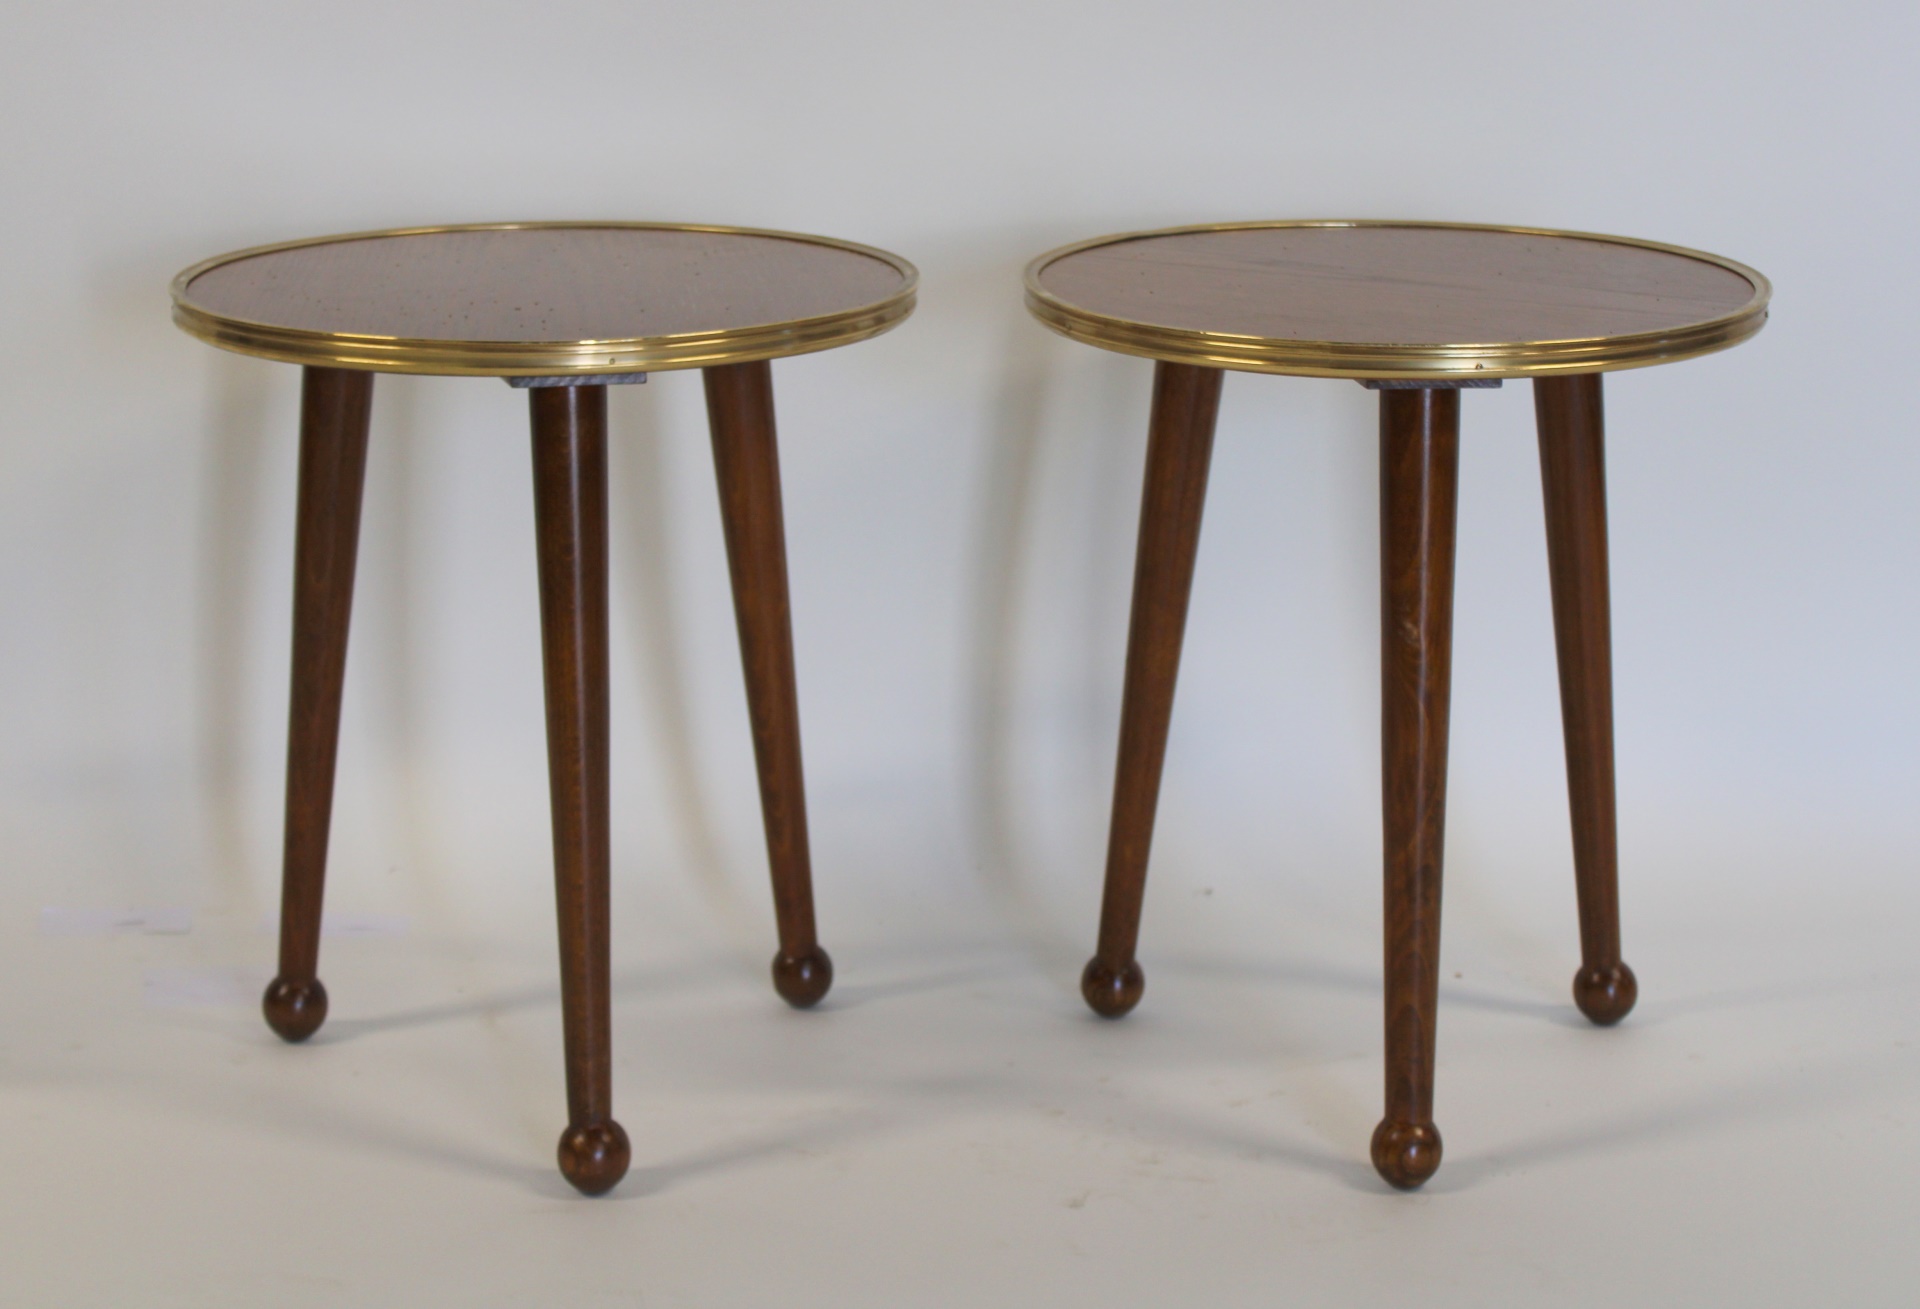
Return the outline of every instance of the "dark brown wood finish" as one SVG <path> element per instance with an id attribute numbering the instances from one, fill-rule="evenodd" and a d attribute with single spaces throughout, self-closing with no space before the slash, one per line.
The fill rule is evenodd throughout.
<path id="1" fill-rule="evenodd" d="M 1068 304 L 1113 318 L 1174 328 L 1277 340 L 1413 344 L 1560 341 L 1668 330 L 1733 313 L 1751 302 L 1757 288 L 1746 277 L 1705 259 L 1601 239 L 1493 230 L 1411 227 L 1279 227 L 1157 234 L 1121 240 L 1065 255 L 1044 267 L 1039 284 Z"/>
<path id="2" fill-rule="evenodd" d="M 1607 518 L 1606 514 L 1602 380 L 1598 374 L 1536 379 L 1534 391 L 1544 493 L 1583 962 L 1572 986 L 1577 1005 L 1595 1024 L 1614 1025 L 1631 1010 L 1637 997 L 1637 979 L 1621 957 L 1617 870 Z"/>
<path id="3" fill-rule="evenodd" d="M 1194 379 L 1209 368 L 1354 378 L 1381 387 L 1382 716 L 1385 934 L 1384 1111 L 1370 1150 L 1380 1176 L 1401 1189 L 1421 1186 L 1441 1164 L 1442 1140 L 1433 1120 L 1450 674 L 1460 386 L 1521 377 L 1535 380 L 1582 941 L 1575 1002 L 1594 1023 L 1617 1023 L 1635 1004 L 1636 978 L 1620 957 L 1601 371 L 1684 358 L 1740 343 L 1763 325 L 1771 289 L 1762 274 L 1714 255 L 1593 234 L 1412 222 L 1274 222 L 1113 235 L 1041 255 L 1027 269 L 1027 307 L 1044 326 L 1080 341 L 1157 360 L 1155 408 L 1099 950 L 1082 978 L 1087 1001 L 1102 1014 L 1121 1015 L 1138 1003 L 1144 980 L 1134 959 L 1146 863 L 1205 476 L 1207 433 L 1182 430 L 1177 410 L 1194 404 Z"/>
<path id="4" fill-rule="evenodd" d="M 704 367 L 779 929 L 773 976 L 777 991 L 794 1006 L 815 1005 L 831 987 L 832 964 L 816 940 L 769 359 L 850 343 L 888 329 L 910 313 L 918 273 L 887 252 L 802 234 L 668 224 L 588 222 L 484 225 L 347 235 L 245 251 L 196 264 L 173 281 L 175 323 L 214 346 L 305 364 L 282 925 L 278 974 L 262 999 L 267 1021 L 286 1040 L 305 1040 L 324 1022 L 328 998 L 315 972 L 373 371 L 580 380 L 581 386 L 529 386 L 568 1112 L 557 1155 L 562 1173 L 581 1191 L 597 1195 L 616 1185 L 629 1166 L 630 1142 L 612 1113 L 611 1074 L 605 379 L 658 369 Z"/>
<path id="5" fill-rule="evenodd" d="M 792 1006 L 803 1008 L 817 1004 L 832 985 L 832 964 L 816 937 L 773 395 L 770 363 L 759 361 L 705 369 L 704 382 L 745 679 L 780 945 L 771 967 L 775 988 Z"/>
<path id="6" fill-rule="evenodd" d="M 1122 715 L 1101 919 L 1096 953 L 1083 971 L 1082 992 L 1091 1009 L 1114 1019 L 1134 1009 L 1144 992 L 1144 975 L 1135 957 L 1147 868 L 1199 535 L 1223 373 L 1213 369 L 1159 361 L 1156 366 L 1123 695 Z"/>
<path id="7" fill-rule="evenodd" d="M 538 562 L 569 1122 L 557 1148 L 561 1171 L 582 1193 L 599 1194 L 612 1188 L 627 1171 L 631 1149 L 625 1132 L 612 1117 L 609 957 L 609 765 L 605 388 L 597 385 L 530 389 Z"/>
<path id="8" fill-rule="evenodd" d="M 367 449 L 373 378 L 371 373 L 310 367 L 303 372 L 296 532 L 292 656 L 278 973 L 262 997 L 266 1022 L 285 1040 L 299 1042 L 311 1036 L 327 1017 L 328 995 L 316 976 L 342 693 Z"/>
<path id="9" fill-rule="evenodd" d="M 756 234 L 660 228 L 582 226 L 460 230 L 333 240 L 271 251 L 217 265 L 195 277 L 184 291 L 188 303 L 220 317 L 308 331 L 433 340 L 569 342 L 669 336 L 807 319 L 880 301 L 900 291 L 906 277 L 881 258 L 826 243 Z"/>
<path id="10" fill-rule="evenodd" d="M 1457 481 L 1459 392 L 1450 388 L 1380 391 L 1382 705 L 1385 938 L 1385 1116 L 1372 1137 L 1372 1159 L 1380 1175 L 1397 1188 L 1415 1188 L 1431 1176 L 1441 1160 L 1442 1142 L 1432 1120 L 1448 735 Z"/>

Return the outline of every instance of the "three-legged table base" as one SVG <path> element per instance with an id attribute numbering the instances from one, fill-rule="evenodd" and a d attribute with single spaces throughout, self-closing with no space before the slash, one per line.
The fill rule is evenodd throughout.
<path id="1" fill-rule="evenodd" d="M 629 1167 L 629 1138 L 612 1116 L 609 972 L 609 842 L 606 413 L 604 384 L 530 387 L 537 545 L 569 1123 L 559 1143 L 559 1168 L 580 1191 L 596 1195 L 614 1187 Z M 304 377 L 297 528 L 293 655 L 279 968 L 262 1001 L 268 1024 L 287 1041 L 304 1041 L 325 1021 L 328 995 L 316 976 L 325 870 L 373 374 L 309 366 Z M 779 936 L 772 972 L 776 991 L 797 1008 L 816 1004 L 832 985 L 832 963 L 816 941 L 770 367 L 764 360 L 705 369 L 706 393 L 749 704 Z"/>
<path id="2" fill-rule="evenodd" d="M 1382 770 L 1385 925 L 1385 1113 L 1372 1141 L 1372 1159 L 1382 1177 L 1399 1188 L 1417 1187 L 1438 1169 L 1442 1148 L 1433 1108 L 1449 702 L 1460 390 L 1438 383 L 1380 389 Z M 1218 370 L 1160 361 L 1156 374 L 1098 949 L 1083 974 L 1083 994 L 1096 1013 L 1119 1018 L 1140 1002 L 1145 977 L 1135 956 L 1147 865 L 1195 557 L 1222 375 Z M 1615 833 L 1608 584 L 1600 376 L 1586 374 L 1535 380 L 1583 959 L 1572 986 L 1577 1005 L 1596 1024 L 1617 1023 L 1635 1003 L 1636 980 L 1620 955 Z"/>

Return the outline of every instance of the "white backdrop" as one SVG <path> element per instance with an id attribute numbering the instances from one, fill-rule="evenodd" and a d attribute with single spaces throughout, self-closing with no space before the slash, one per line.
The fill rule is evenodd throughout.
<path id="1" fill-rule="evenodd" d="M 16 9 L 4 55 L 6 210 L 0 448 L 0 733 L 18 877 L 133 896 L 204 896 L 223 859 L 252 885 L 272 885 L 286 644 L 296 369 L 216 355 L 167 323 L 166 280 L 206 253 L 325 230 L 522 217 L 693 219 L 824 231 L 901 251 L 925 271 L 921 311 L 883 341 L 778 366 L 806 753 L 823 862 L 871 862 L 904 882 L 966 876 L 996 776 L 1015 802 L 1057 784 L 1100 809 L 1112 750 L 1149 365 L 1053 340 L 1020 311 L 1020 265 L 1043 248 L 1110 229 L 1274 215 L 1425 217 L 1611 230 L 1727 252 L 1773 276 L 1777 309 L 1760 339 L 1726 356 L 1610 380 L 1623 823 L 1673 820 L 1912 838 L 1916 519 L 1907 509 L 1920 458 L 1904 376 L 1916 302 L 1914 12 L 1892 4 L 1815 12 L 1745 6 L 1326 6 L 1097 4 L 577 6 L 59 6 Z M 515 394 L 472 379 L 380 383 L 342 767 L 342 869 L 395 845 L 399 809 L 427 804 L 433 842 L 542 851 L 540 698 L 524 412 Z M 1207 802 L 1264 829 L 1372 823 L 1375 612 L 1372 399 L 1349 384 L 1237 376 L 1227 390 L 1169 774 L 1169 806 Z M 616 620 L 623 650 L 615 732 L 625 841 L 650 841 L 667 794 L 708 806 L 742 861 L 755 858 L 749 765 L 697 385 L 674 373 L 616 397 Z M 1544 551 L 1524 386 L 1466 399 L 1455 698 L 1455 826 L 1477 830 L 1560 800 Z M 1096 874 L 1098 813 L 1059 833 Z"/>
<path id="2" fill-rule="evenodd" d="M 298 370 L 214 352 L 169 325 L 166 283 L 198 257 L 280 238 L 393 225 L 528 218 L 686 219 L 814 231 L 888 247 L 923 270 L 918 313 L 878 341 L 776 364 L 802 708 L 824 937 L 848 979 L 861 967 L 834 929 L 871 896 L 894 907 L 884 929 L 910 940 L 948 903 L 1015 907 L 999 921 L 1092 944 L 1151 366 L 1055 339 L 1024 315 L 1019 271 L 1036 252 L 1099 232 L 1242 217 L 1424 217 L 1609 231 L 1706 248 L 1758 266 L 1777 288 L 1769 327 L 1732 353 L 1608 379 L 1617 684 L 1627 935 L 1661 904 L 1765 903 L 1790 881 L 1818 884 L 1842 917 L 1912 904 L 1919 712 L 1915 392 L 1920 12 L 1909 4 L 1717 4 L 861 3 L 79 3 L 11 5 L 0 19 L 0 334 L 0 839 L 18 932 L 36 904 L 188 903 L 208 917 L 267 913 L 277 881 Z M 1226 392 L 1173 737 L 1147 934 L 1187 882 L 1275 882 L 1280 903 L 1326 903 L 1363 933 L 1378 909 L 1374 398 L 1350 383 L 1235 375 Z M 453 896 L 473 915 L 551 912 L 525 402 L 491 380 L 381 379 L 353 635 L 330 906 L 377 913 Z M 701 887 L 772 950 L 738 663 L 697 380 L 673 373 L 614 393 L 616 882 Z M 1468 890 L 1449 918 L 1537 900 L 1562 916 L 1564 974 L 1576 956 L 1531 395 L 1513 385 L 1465 397 L 1449 875 Z"/>
<path id="3" fill-rule="evenodd" d="M 297 235 L 420 222 L 595 216 L 722 221 L 820 231 L 897 249 L 924 270 L 917 316 L 877 343 L 778 365 L 806 749 L 823 865 L 870 862 L 897 880 L 951 881 L 984 859 L 984 780 L 1015 800 L 1060 783 L 1098 810 L 1111 761 L 1149 365 L 1057 341 L 1023 316 L 1018 272 L 1032 253 L 1088 233 L 1247 216 L 1424 216 L 1598 229 L 1708 247 L 1761 267 L 1778 288 L 1769 328 L 1733 354 L 1610 380 L 1619 717 L 1626 836 L 1657 818 L 1912 839 L 1916 520 L 1908 508 L 1920 458 L 1904 376 L 1920 268 L 1912 241 L 1915 17 L 1909 7 L 1543 6 L 995 4 L 409 5 L 20 5 L 5 21 L 4 387 L 0 387 L 0 739 L 17 877 L 135 897 L 205 896 L 223 859 L 250 885 L 271 885 L 285 676 L 295 369 L 215 354 L 169 326 L 164 288 L 174 270 L 211 252 Z M 456 850 L 543 849 L 542 752 L 524 406 L 492 382 L 394 379 L 380 383 L 343 758 L 340 866 L 387 858 L 407 806 Z M 1228 385 L 1169 775 L 1170 816 L 1204 803 L 1256 826 L 1372 823 L 1375 603 L 1372 399 L 1350 384 L 1243 376 Z M 697 384 L 673 374 L 616 398 L 617 757 L 625 842 L 675 838 L 662 796 L 706 806 L 743 862 L 756 856 L 746 740 Z M 1454 823 L 1475 832 L 1559 800 L 1553 671 L 1528 393 L 1467 397 L 1459 578 Z M 1100 819 L 1084 813 L 1057 834 L 1095 876 Z M 1041 841 L 1061 811 L 1021 805 L 1011 821 Z"/>

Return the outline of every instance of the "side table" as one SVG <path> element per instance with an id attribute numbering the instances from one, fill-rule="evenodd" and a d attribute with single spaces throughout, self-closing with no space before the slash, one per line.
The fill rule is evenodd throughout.
<path id="1" fill-rule="evenodd" d="M 304 1041 L 324 1022 L 328 1001 L 316 971 L 341 698 L 374 372 L 502 377 L 527 389 L 530 409 L 569 1123 L 558 1149 L 561 1172 L 583 1193 L 605 1193 L 626 1173 L 631 1146 L 611 1111 L 606 470 L 606 385 L 665 369 L 703 368 L 779 931 L 772 976 L 778 993 L 796 1007 L 814 1005 L 831 986 L 831 962 L 816 940 L 799 736 L 770 359 L 852 343 L 892 328 L 913 310 L 917 274 L 909 263 L 879 250 L 824 238 L 709 226 L 630 223 L 525 223 L 391 230 L 287 243 L 224 255 L 184 270 L 172 285 L 175 323 L 209 344 L 304 366 L 295 565 L 293 652 L 279 968 L 262 1001 L 268 1024 L 287 1041 Z"/>
<path id="2" fill-rule="evenodd" d="M 1541 453 L 1582 948 L 1573 997 L 1593 1023 L 1616 1024 L 1634 1005 L 1638 984 L 1621 956 L 1617 886 L 1601 372 L 1681 360 L 1738 344 L 1763 327 L 1771 287 L 1757 271 L 1711 254 L 1624 238 L 1530 229 L 1415 222 L 1288 221 L 1190 227 L 1099 238 L 1043 254 L 1026 269 L 1026 305 L 1043 324 L 1075 340 L 1157 360 L 1098 951 L 1083 972 L 1082 993 L 1096 1013 L 1119 1018 L 1139 1003 L 1145 982 L 1134 952 L 1223 370 L 1351 378 L 1380 392 L 1382 707 L 1386 1005 L 1385 1114 L 1371 1141 L 1374 1166 L 1395 1187 L 1416 1188 L 1438 1169 L 1442 1147 L 1433 1112 L 1460 390 L 1532 378 Z"/>

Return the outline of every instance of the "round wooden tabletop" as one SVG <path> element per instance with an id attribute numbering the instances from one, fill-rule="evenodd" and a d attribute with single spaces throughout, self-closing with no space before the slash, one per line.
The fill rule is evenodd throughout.
<path id="1" fill-rule="evenodd" d="M 1044 324 L 1072 338 L 1121 352 L 1195 365 L 1272 373 L 1382 379 L 1494 379 L 1619 369 L 1661 363 L 1723 349 L 1750 337 L 1763 326 L 1771 287 L 1759 273 L 1731 260 L 1682 248 L 1595 234 L 1457 224 L 1363 221 L 1279 221 L 1180 228 L 1099 238 L 1044 254 L 1027 269 L 1027 306 Z"/>
<path id="2" fill-rule="evenodd" d="M 879 334 L 912 311 L 918 274 L 908 262 L 880 250 L 822 237 L 710 226 L 609 222 L 497 224 L 382 231 L 306 240 L 236 252 L 197 264 L 176 277 L 172 289 L 176 324 L 223 348 L 301 364 L 441 375 L 555 376 L 629 373 L 742 362 L 829 348 Z"/>

